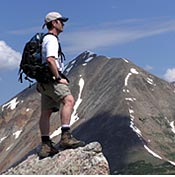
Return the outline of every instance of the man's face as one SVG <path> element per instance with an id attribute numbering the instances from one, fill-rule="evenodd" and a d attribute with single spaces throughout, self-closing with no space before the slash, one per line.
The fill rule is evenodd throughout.
<path id="1" fill-rule="evenodd" d="M 59 32 L 63 32 L 63 29 L 64 25 L 63 21 L 62 21 L 59 19 L 58 19 L 54 21 L 54 26 Z"/>

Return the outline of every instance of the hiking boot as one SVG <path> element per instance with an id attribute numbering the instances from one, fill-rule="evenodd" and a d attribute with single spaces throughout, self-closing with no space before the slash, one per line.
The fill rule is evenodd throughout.
<path id="1" fill-rule="evenodd" d="M 60 144 L 60 148 L 65 149 L 71 149 L 71 148 L 73 149 L 79 147 L 83 147 L 85 144 L 85 142 L 78 140 L 74 137 L 73 136 L 70 131 L 69 129 L 68 131 L 62 132 L 61 137 Z"/>
<path id="2" fill-rule="evenodd" d="M 50 140 L 46 142 L 44 142 L 42 143 L 40 152 L 38 154 L 41 160 L 42 159 L 46 157 L 50 157 L 53 156 L 59 152 L 54 146 L 54 143 Z"/>

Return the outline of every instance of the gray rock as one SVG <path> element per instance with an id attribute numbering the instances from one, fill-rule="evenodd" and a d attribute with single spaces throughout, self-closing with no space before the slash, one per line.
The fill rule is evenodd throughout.
<path id="1" fill-rule="evenodd" d="M 102 148 L 100 144 L 98 142 L 94 142 L 89 144 L 84 147 L 82 147 L 75 149 L 71 149 L 63 151 L 51 158 L 51 157 L 40 160 L 39 159 L 37 155 L 32 155 L 30 156 L 24 161 L 15 167 L 10 169 L 6 172 L 5 171 L 4 175 L 108 175 L 109 173 L 109 168 L 108 163 L 102 152 Z"/>

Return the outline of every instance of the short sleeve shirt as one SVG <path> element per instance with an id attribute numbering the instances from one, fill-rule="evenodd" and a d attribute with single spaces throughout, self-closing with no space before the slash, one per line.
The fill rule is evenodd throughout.
<path id="1" fill-rule="evenodd" d="M 50 57 L 54 57 L 56 60 L 56 64 L 59 71 L 63 71 L 64 66 L 62 62 L 61 61 L 61 60 L 58 55 L 59 47 L 58 40 L 54 35 L 50 34 L 46 35 L 43 39 L 42 48 L 42 63 L 47 63 L 47 58 Z"/>

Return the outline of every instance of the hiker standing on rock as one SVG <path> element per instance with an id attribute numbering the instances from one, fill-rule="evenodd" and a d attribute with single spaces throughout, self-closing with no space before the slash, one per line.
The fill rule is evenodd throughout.
<path id="1" fill-rule="evenodd" d="M 63 31 L 64 23 L 68 21 L 68 18 L 63 17 L 60 13 L 56 12 L 51 12 L 46 15 L 45 20 L 43 27 L 46 26 L 48 30 L 48 32 L 43 39 L 42 46 L 42 62 L 47 64 L 49 68 L 53 75 L 53 79 L 48 83 L 37 83 L 37 88 L 41 95 L 41 113 L 39 125 L 40 125 L 41 138 L 42 142 L 41 149 L 39 153 L 39 157 L 47 157 L 58 153 L 58 150 L 54 146 L 49 136 L 50 130 L 50 119 L 52 112 L 60 109 L 61 123 L 61 128 L 62 132 L 61 135 L 60 146 L 65 149 L 68 148 L 74 148 L 85 145 L 85 143 L 73 137 L 70 131 L 70 123 L 71 115 L 73 110 L 74 102 L 74 98 L 71 93 L 69 87 L 69 82 L 67 78 L 62 74 L 63 70 L 63 54 L 62 54 L 58 39 L 58 35 Z M 62 105 L 60 108 L 60 103 Z"/>

